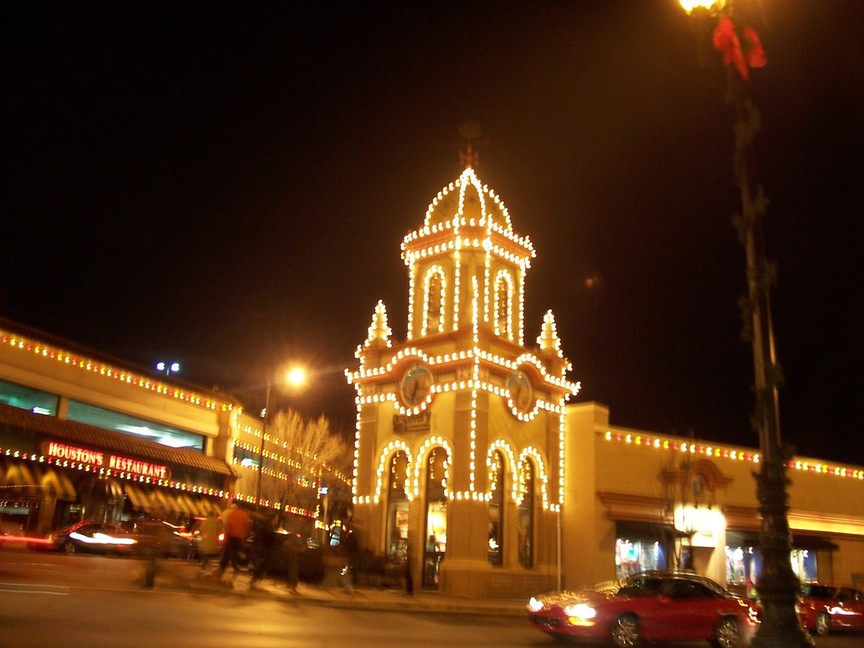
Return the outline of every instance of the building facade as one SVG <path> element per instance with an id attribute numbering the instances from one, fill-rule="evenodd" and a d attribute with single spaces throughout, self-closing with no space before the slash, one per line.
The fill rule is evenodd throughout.
<path id="1" fill-rule="evenodd" d="M 144 515 L 188 525 L 194 518 L 219 514 L 235 499 L 269 510 L 291 527 L 310 533 L 320 513 L 317 480 L 302 476 L 303 488 L 314 493 L 301 506 L 284 498 L 286 480 L 292 475 L 292 452 L 272 429 L 267 433 L 259 417 L 248 414 L 237 400 L 224 393 L 204 390 L 167 375 L 159 375 L 12 321 L 0 320 L 0 528 L 8 533 L 43 533 L 83 519 L 116 522 Z"/>
<path id="2" fill-rule="evenodd" d="M 529 240 L 515 233 L 508 209 L 469 167 L 431 201 L 420 227 L 403 238 L 402 256 L 408 270 L 407 335 L 401 342 L 393 337 L 384 303 L 376 306 L 366 340 L 356 351 L 360 366 L 346 374 L 356 390 L 357 417 L 353 480 L 354 518 L 364 548 L 397 564 L 405 562 L 414 583 L 459 595 L 522 596 L 561 586 L 577 587 L 614 579 L 636 570 L 654 568 L 691 568 L 741 590 L 757 582 L 761 566 L 758 544 L 759 520 L 753 476 L 761 457 L 754 450 L 610 427 L 608 408 L 596 403 L 568 403 L 580 386 L 570 380 L 551 310 L 539 324 L 536 343 L 526 346 L 523 312 L 525 277 L 535 252 Z M 790 463 L 790 520 L 795 548 L 791 557 L 801 579 L 849 583 L 864 580 L 864 469 L 797 458 Z"/>
<path id="3" fill-rule="evenodd" d="M 641 569 L 664 568 L 692 569 L 744 594 L 758 581 L 761 570 L 759 543 L 760 522 L 754 474 L 759 469 L 760 455 L 758 450 L 611 426 L 608 408 L 595 402 L 568 406 L 566 470 L 573 478 L 568 484 L 563 511 L 563 570 L 567 584 L 575 587 L 618 578 Z M 828 463 L 818 459 L 795 457 L 787 467 L 793 569 L 802 581 L 852 585 L 864 589 L 864 467 Z"/>

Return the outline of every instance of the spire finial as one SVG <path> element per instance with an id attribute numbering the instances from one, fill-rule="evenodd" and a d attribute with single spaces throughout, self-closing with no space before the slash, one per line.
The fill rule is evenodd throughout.
<path id="1" fill-rule="evenodd" d="M 476 168 L 479 162 L 479 154 L 472 144 L 479 138 L 481 131 L 479 123 L 471 120 L 462 123 L 459 127 L 459 135 L 465 142 L 464 146 L 459 153 L 461 165 L 465 168 Z"/>

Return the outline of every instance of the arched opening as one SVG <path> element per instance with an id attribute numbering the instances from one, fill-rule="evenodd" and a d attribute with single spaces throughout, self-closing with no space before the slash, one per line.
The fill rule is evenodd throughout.
<path id="1" fill-rule="evenodd" d="M 530 461 L 526 460 L 522 467 L 522 480 L 523 496 L 518 508 L 518 557 L 520 565 L 526 568 L 534 567 L 534 522 L 536 486 L 535 481 L 535 468 Z"/>
<path id="2" fill-rule="evenodd" d="M 494 566 L 503 566 L 504 549 L 503 545 L 504 531 L 504 499 L 503 494 L 505 490 L 504 458 L 500 451 L 495 451 L 491 458 L 489 466 L 490 476 L 489 492 L 488 555 L 489 563 Z"/>
<path id="3" fill-rule="evenodd" d="M 502 271 L 496 278 L 494 307 L 495 317 L 495 331 L 497 335 L 512 339 L 513 335 L 511 315 L 511 284 L 509 276 Z"/>
<path id="4" fill-rule="evenodd" d="M 446 475 L 448 459 L 446 451 L 442 448 L 433 448 L 428 457 L 426 468 L 426 502 L 423 583 L 423 587 L 438 588 L 440 567 L 446 553 L 447 531 Z"/>
<path id="5" fill-rule="evenodd" d="M 442 332 L 444 325 L 444 281 L 443 274 L 440 268 L 435 268 L 427 275 L 426 298 L 425 308 L 426 312 L 426 317 L 424 325 L 424 333 L 433 333 Z"/>
<path id="6" fill-rule="evenodd" d="M 395 561 L 403 561 L 407 559 L 408 543 L 409 502 L 406 490 L 408 460 L 407 455 L 401 451 L 394 454 L 390 460 L 389 475 L 387 491 L 387 528 L 386 535 L 387 541 L 385 552 L 388 559 Z"/>

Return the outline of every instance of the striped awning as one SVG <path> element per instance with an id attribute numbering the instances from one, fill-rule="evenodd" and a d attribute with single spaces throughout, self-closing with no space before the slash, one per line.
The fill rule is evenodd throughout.
<path id="1" fill-rule="evenodd" d="M 156 512 L 167 513 L 173 511 L 174 507 L 172 502 L 169 499 L 168 494 L 161 489 L 154 489 L 152 493 L 152 498 L 151 503 L 152 509 Z"/>
<path id="2" fill-rule="evenodd" d="M 191 494 L 131 483 L 123 484 L 124 492 L 134 509 L 151 513 L 157 515 L 179 514 L 184 516 L 195 517 L 220 516 L 225 506 L 225 501 L 202 495 Z"/>
<path id="3" fill-rule="evenodd" d="M 152 492 L 149 491 L 132 484 L 124 484 L 124 491 L 127 497 L 135 509 L 139 510 L 148 511 L 153 508 L 153 497 Z"/>
<path id="4" fill-rule="evenodd" d="M 63 471 L 48 468 L 42 470 L 42 475 L 40 481 L 41 485 L 53 493 L 58 500 L 75 501 L 77 497 L 76 489 L 69 476 Z"/>
<path id="5" fill-rule="evenodd" d="M 221 500 L 215 500 L 211 498 L 202 496 L 197 501 L 197 514 L 199 517 L 220 516 L 225 507 Z"/>
<path id="6" fill-rule="evenodd" d="M 14 489 L 18 492 L 55 498 L 60 500 L 75 501 L 77 497 L 77 491 L 69 475 L 62 471 L 33 462 L 18 460 L 8 460 L 0 464 L 0 488 Z"/>
<path id="7" fill-rule="evenodd" d="M 192 503 L 188 496 L 178 493 L 167 492 L 163 489 L 157 488 L 153 490 L 152 505 L 152 509 L 154 513 L 163 515 L 172 513 L 175 514 L 194 516 Z"/>
<path id="8" fill-rule="evenodd" d="M 207 497 L 202 497 L 200 504 L 200 516 L 205 517 L 214 516 L 218 517 L 221 516 L 227 505 L 224 500 L 218 500 Z"/>
<path id="9" fill-rule="evenodd" d="M 177 507 L 176 511 L 184 515 L 193 516 L 197 515 L 197 510 L 191 498 L 185 494 L 176 494 L 174 497 Z"/>
<path id="10" fill-rule="evenodd" d="M 41 486 L 36 466 L 24 461 L 10 461 L 6 465 L 0 478 L 0 486 L 16 488 L 22 492 L 34 492 L 41 491 Z"/>
<path id="11" fill-rule="evenodd" d="M 218 517 L 222 515 L 224 511 L 227 507 L 227 500 L 207 500 L 210 507 L 208 514 L 214 515 Z"/>

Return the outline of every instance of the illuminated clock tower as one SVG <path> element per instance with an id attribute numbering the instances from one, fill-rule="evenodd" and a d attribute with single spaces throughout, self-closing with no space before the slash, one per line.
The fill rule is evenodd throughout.
<path id="1" fill-rule="evenodd" d="M 406 340 L 394 341 L 383 302 L 377 303 L 366 341 L 356 350 L 360 366 L 347 377 L 356 387 L 357 420 L 354 461 L 354 519 L 362 546 L 396 564 L 407 561 L 416 588 L 433 588 L 459 595 L 518 596 L 554 587 L 560 548 L 559 519 L 564 487 L 565 405 L 580 387 L 566 378 L 571 365 L 563 356 L 551 310 L 538 323 L 536 345 L 526 346 L 523 311 L 526 273 L 535 254 L 529 239 L 514 233 L 509 212 L 499 197 L 480 181 L 469 165 L 458 178 L 441 190 L 428 207 L 422 225 L 403 239 L 402 256 L 408 270 L 409 295 Z"/>

